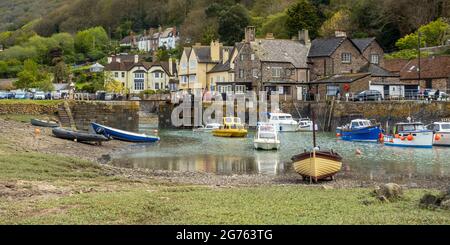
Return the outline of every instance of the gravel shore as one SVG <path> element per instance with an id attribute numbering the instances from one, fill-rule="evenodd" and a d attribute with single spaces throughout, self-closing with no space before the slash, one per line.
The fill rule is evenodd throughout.
<path id="1" fill-rule="evenodd" d="M 35 131 L 36 127 L 28 123 L 22 123 L 8 120 L 0 119 L 0 139 L 4 142 L 8 142 L 8 146 L 12 151 L 23 152 L 35 152 L 73 157 L 90 161 L 96 162 L 101 165 L 107 175 L 124 177 L 132 180 L 147 179 L 149 178 L 169 182 L 185 184 L 204 185 L 222 187 L 254 186 L 275 185 L 310 185 L 309 182 L 304 182 L 296 173 L 290 173 L 280 176 L 252 175 L 234 175 L 226 176 L 209 173 L 187 172 L 181 172 L 141 169 L 135 169 L 121 168 L 108 165 L 110 158 L 109 156 L 119 151 L 127 151 L 130 144 L 125 142 L 115 141 L 104 142 L 101 146 L 74 142 L 56 138 L 52 136 L 51 129 L 47 128 L 40 128 L 40 133 L 36 135 Z M 370 187 L 393 181 L 407 188 L 446 188 L 450 182 L 449 177 L 434 178 L 423 176 L 400 176 L 391 180 L 381 179 L 367 179 L 366 177 L 358 176 L 350 171 L 344 170 L 337 175 L 335 181 L 325 181 L 311 186 L 320 186 L 323 188 L 345 188 Z"/>

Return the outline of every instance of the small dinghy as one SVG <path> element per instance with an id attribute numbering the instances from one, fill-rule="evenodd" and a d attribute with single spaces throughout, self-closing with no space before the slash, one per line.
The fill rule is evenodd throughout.
<path id="1" fill-rule="evenodd" d="M 52 129 L 52 133 L 57 137 L 63 139 L 71 140 L 79 142 L 99 142 L 108 141 L 111 140 L 103 135 L 101 135 L 95 134 L 83 131 L 76 131 L 71 129 L 59 128 L 60 127 Z"/>
<path id="2" fill-rule="evenodd" d="M 126 131 L 113 128 L 105 126 L 100 124 L 94 123 L 91 124 L 94 130 L 97 134 L 101 134 L 107 137 L 123 141 L 132 142 L 136 142 L 140 143 L 147 142 L 155 142 L 160 141 L 160 138 L 156 136 L 151 136 L 144 134 L 140 134 Z"/>
<path id="3" fill-rule="evenodd" d="M 59 123 L 55 121 L 49 121 L 51 120 L 47 121 L 38 119 L 31 119 L 31 124 L 35 126 L 44 127 L 53 127 L 51 128 L 59 127 Z"/>

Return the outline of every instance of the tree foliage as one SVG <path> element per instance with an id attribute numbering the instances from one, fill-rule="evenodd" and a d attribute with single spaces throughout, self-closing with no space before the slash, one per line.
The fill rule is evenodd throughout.
<path id="1" fill-rule="evenodd" d="M 34 88 L 39 89 L 43 91 L 53 91 L 53 84 L 51 80 L 51 77 L 49 73 L 39 68 L 37 63 L 29 59 L 24 62 L 24 67 L 22 71 L 18 73 L 18 80 L 14 84 L 15 87 L 19 89 L 29 89 Z"/>
<path id="2" fill-rule="evenodd" d="M 223 11 L 218 20 L 218 33 L 221 41 L 226 45 L 234 45 L 234 43 L 242 40 L 244 36 L 245 31 L 245 27 L 249 25 L 250 19 L 247 9 L 239 4 L 231 6 L 227 11 Z"/>
<path id="3" fill-rule="evenodd" d="M 295 4 L 288 8 L 287 13 L 287 18 L 286 23 L 288 34 L 291 36 L 296 36 L 299 30 L 306 29 L 310 30 L 311 37 L 314 38 L 318 36 L 318 30 L 321 25 L 318 13 L 317 7 L 312 4 L 307 0 L 298 0 Z"/>

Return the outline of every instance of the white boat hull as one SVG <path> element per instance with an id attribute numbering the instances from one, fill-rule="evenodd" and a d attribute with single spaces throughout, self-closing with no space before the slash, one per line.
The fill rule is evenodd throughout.
<path id="1" fill-rule="evenodd" d="M 401 133 L 399 134 L 399 138 L 395 138 L 394 136 L 385 136 L 384 140 L 384 144 L 388 146 L 408 147 L 423 148 L 432 148 L 433 144 L 433 132 L 429 131 L 425 132 L 415 133 L 412 133 L 413 137 L 412 141 L 407 139 L 409 133 Z"/>
<path id="2" fill-rule="evenodd" d="M 277 130 L 281 132 L 294 132 L 298 131 L 298 124 L 284 123 L 278 123 L 277 126 Z"/>
<path id="3" fill-rule="evenodd" d="M 313 130 L 313 129 L 312 125 L 308 125 L 310 126 L 303 126 L 305 127 L 300 126 L 298 127 L 298 131 L 307 132 L 312 132 Z M 318 127 L 316 124 L 315 130 L 318 131 Z"/>
<path id="4" fill-rule="evenodd" d="M 254 141 L 254 145 L 255 149 L 268 150 L 278 150 L 280 147 L 280 141 L 278 140 L 264 140 L 258 139 L 260 140 L 255 139 Z"/>
<path id="5" fill-rule="evenodd" d="M 439 132 L 435 134 L 433 138 L 433 145 L 438 146 L 450 146 L 450 132 Z M 440 135 L 440 139 L 438 140 L 436 139 L 436 135 Z"/>

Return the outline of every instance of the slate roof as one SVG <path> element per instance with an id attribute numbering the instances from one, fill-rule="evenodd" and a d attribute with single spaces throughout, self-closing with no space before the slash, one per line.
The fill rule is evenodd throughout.
<path id="1" fill-rule="evenodd" d="M 351 39 L 351 40 L 357 47 L 362 54 L 372 42 L 376 40 L 376 38 L 372 37 L 370 38 L 365 38 L 355 39 Z"/>
<path id="2" fill-rule="evenodd" d="M 256 41 L 251 43 L 252 48 L 261 61 L 270 62 L 284 62 L 291 63 L 297 68 L 307 68 L 307 58 L 310 48 L 310 46 L 302 44 L 298 41 L 293 40 L 275 39 L 257 39 Z"/>
<path id="3" fill-rule="evenodd" d="M 209 46 L 195 46 L 191 49 L 193 49 L 197 57 L 198 62 L 203 63 L 207 63 L 212 62 L 211 59 L 211 51 Z"/>
<path id="4" fill-rule="evenodd" d="M 324 57 L 331 56 L 335 51 L 347 38 L 345 37 L 334 37 L 332 38 L 316 39 L 312 41 L 311 48 L 308 57 Z"/>
<path id="5" fill-rule="evenodd" d="M 310 82 L 310 84 L 319 84 L 338 83 L 351 83 L 361 79 L 367 77 L 371 75 L 370 73 L 350 73 L 348 74 L 340 74 L 327 77 L 313 81 Z"/>
<path id="6" fill-rule="evenodd" d="M 374 77 L 398 77 L 399 75 L 389 71 L 377 65 L 373 64 L 367 64 L 361 68 L 359 72 L 365 73 L 369 73 Z"/>
<path id="7" fill-rule="evenodd" d="M 208 73 L 220 72 L 229 71 L 230 69 L 230 62 L 228 61 L 225 63 L 220 63 L 213 67 Z"/>
<path id="8" fill-rule="evenodd" d="M 132 37 L 131 36 L 127 36 L 121 40 L 120 43 L 121 44 L 127 44 L 132 43 Z"/>
<path id="9" fill-rule="evenodd" d="M 422 58 L 421 61 L 421 71 L 420 73 L 421 79 L 433 79 L 446 78 L 450 78 L 450 56 L 432 56 L 434 57 Z M 400 72 L 401 79 L 418 79 L 419 74 L 417 70 L 418 66 L 418 59 L 414 59 L 410 61 L 404 66 Z"/>
<path id="10" fill-rule="evenodd" d="M 385 59 L 384 62 L 384 68 L 389 71 L 397 73 L 399 73 L 405 65 L 406 66 L 409 62 L 409 60 L 405 59 Z"/>

